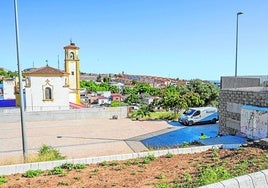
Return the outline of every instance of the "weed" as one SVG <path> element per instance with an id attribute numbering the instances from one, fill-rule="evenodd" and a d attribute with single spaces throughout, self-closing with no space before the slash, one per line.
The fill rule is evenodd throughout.
<path id="1" fill-rule="evenodd" d="M 104 161 L 99 164 L 102 166 L 108 166 L 108 162 L 106 161 Z"/>
<path id="2" fill-rule="evenodd" d="M 51 146 L 48 146 L 44 144 L 40 149 L 38 153 L 38 157 L 37 161 L 44 161 L 61 160 L 66 158 L 66 157 L 61 155 L 59 151 Z"/>
<path id="3" fill-rule="evenodd" d="M 74 169 L 84 169 L 86 166 L 86 164 L 83 164 L 79 163 L 74 165 Z"/>
<path id="4" fill-rule="evenodd" d="M 131 174 L 132 175 L 136 175 L 138 173 L 136 171 L 132 171 Z"/>
<path id="5" fill-rule="evenodd" d="M 235 176 L 239 176 L 244 175 L 244 172 L 245 174 L 247 167 L 248 169 L 248 162 L 247 160 L 243 160 L 241 163 L 241 164 L 234 165 L 232 169 L 233 173 Z"/>
<path id="6" fill-rule="evenodd" d="M 117 166 L 119 163 L 117 161 L 113 161 L 110 165 L 111 166 Z"/>
<path id="7" fill-rule="evenodd" d="M 127 166 L 130 166 L 131 165 L 131 161 L 129 160 L 128 160 L 123 163 Z"/>
<path id="8" fill-rule="evenodd" d="M 40 174 L 43 172 L 39 169 L 35 170 L 30 170 L 26 171 L 23 175 L 23 177 L 32 178 L 40 175 Z"/>
<path id="9" fill-rule="evenodd" d="M 134 162 L 135 165 L 138 165 L 140 163 L 139 159 L 135 159 Z"/>
<path id="10" fill-rule="evenodd" d="M 72 170 L 74 169 L 74 165 L 70 163 L 65 163 L 61 165 L 62 170 L 63 169 Z"/>
<path id="11" fill-rule="evenodd" d="M 192 182 L 192 178 L 190 174 L 189 173 L 185 173 L 183 176 L 183 179 L 187 182 Z"/>
<path id="12" fill-rule="evenodd" d="M 48 175 L 62 175 L 62 176 L 66 175 L 66 172 L 60 167 L 54 167 L 54 169 L 48 172 Z"/>
<path id="13" fill-rule="evenodd" d="M 0 176 L 0 185 L 4 183 L 7 183 L 7 180 L 5 176 Z"/>
<path id="14" fill-rule="evenodd" d="M 142 163 L 144 164 L 148 164 L 152 161 L 148 158 L 146 157 L 144 158 Z"/>
<path id="15" fill-rule="evenodd" d="M 77 176 L 73 178 L 76 180 L 80 180 L 81 178 L 81 176 Z"/>
<path id="16" fill-rule="evenodd" d="M 149 155 L 143 158 L 143 164 L 149 164 L 150 162 L 155 160 L 156 158 L 153 154 L 149 154 Z"/>
<path id="17" fill-rule="evenodd" d="M 70 184 L 71 183 L 67 181 L 63 181 L 63 180 L 59 182 L 58 181 L 58 185 L 62 185 L 69 186 Z"/>
<path id="18" fill-rule="evenodd" d="M 213 158 L 218 158 L 219 154 L 219 149 L 217 148 L 213 148 L 212 151 Z"/>
<path id="19" fill-rule="evenodd" d="M 185 141 L 184 141 L 182 145 L 184 147 L 182 148 L 186 148 L 189 147 L 189 143 Z"/>
<path id="20" fill-rule="evenodd" d="M 124 167 L 120 166 L 114 170 L 119 171 L 123 170 L 123 168 Z"/>
<path id="21" fill-rule="evenodd" d="M 160 174 L 154 178 L 158 179 L 165 179 L 167 177 L 165 175 L 161 173 L 162 174 Z"/>
<path id="22" fill-rule="evenodd" d="M 97 168 L 96 168 L 92 171 L 95 173 L 96 173 L 100 170 Z"/>
<path id="23" fill-rule="evenodd" d="M 173 156 L 173 154 L 169 152 L 166 154 L 166 158 L 172 158 Z"/>
<path id="24" fill-rule="evenodd" d="M 227 169 L 221 166 L 217 166 L 213 168 L 210 166 L 208 165 L 202 169 L 201 170 L 198 176 L 197 180 L 197 184 L 200 185 L 205 185 L 217 182 L 231 178 L 232 176 L 228 171 Z"/>
<path id="25" fill-rule="evenodd" d="M 166 183 L 159 183 L 161 184 L 157 184 L 155 188 L 171 188 L 171 185 L 170 185 Z"/>

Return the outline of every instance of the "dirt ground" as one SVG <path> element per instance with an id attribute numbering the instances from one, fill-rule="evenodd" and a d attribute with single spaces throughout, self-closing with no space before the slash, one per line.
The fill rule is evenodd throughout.
<path id="1" fill-rule="evenodd" d="M 116 187 L 135 187 L 139 188 L 148 187 L 160 187 L 160 185 L 180 185 L 184 187 L 182 183 L 185 182 L 186 175 L 190 176 L 193 181 L 204 166 L 210 165 L 213 166 L 220 165 L 234 173 L 237 166 L 246 163 L 247 164 L 246 168 L 238 166 L 242 174 L 246 174 L 261 170 L 263 168 L 268 168 L 262 162 L 268 155 L 267 150 L 254 147 L 244 147 L 236 150 L 229 150 L 221 149 L 216 151 L 212 150 L 200 153 L 190 154 L 171 155 L 163 156 L 151 161 L 147 161 L 145 158 L 128 160 L 129 161 L 120 161 L 104 162 L 99 164 L 87 165 L 84 169 L 76 170 L 70 170 L 64 169 L 64 171 L 56 175 L 47 175 L 52 173 L 48 171 L 42 172 L 38 177 L 30 178 L 24 177 L 23 174 L 18 174 L 5 176 L 7 182 L 0 185 L 1 188 L 11 187 L 14 188 L 22 188 L 29 187 L 33 188 L 46 187 L 60 187 L 93 188 Z M 193 183 L 190 187 L 197 187 Z M 240 176 L 239 171 L 235 172 Z"/>

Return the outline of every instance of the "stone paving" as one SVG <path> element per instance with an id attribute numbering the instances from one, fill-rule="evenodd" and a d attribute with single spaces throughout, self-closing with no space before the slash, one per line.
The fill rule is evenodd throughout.
<path id="1" fill-rule="evenodd" d="M 119 119 L 115 120 L 107 119 L 84 119 L 82 120 L 51 121 L 29 122 L 25 122 L 26 141 L 28 154 L 36 153 L 43 144 L 49 145 L 58 149 L 62 155 L 67 156 L 68 159 L 76 158 L 101 156 L 108 155 L 122 154 L 139 152 L 143 151 L 147 151 L 147 149 L 139 140 L 174 130 L 177 129 L 170 125 L 165 121 L 132 121 L 128 119 Z M 5 162 L 22 159 L 22 143 L 21 128 L 20 121 L 16 123 L 0 123 L 0 162 Z"/>

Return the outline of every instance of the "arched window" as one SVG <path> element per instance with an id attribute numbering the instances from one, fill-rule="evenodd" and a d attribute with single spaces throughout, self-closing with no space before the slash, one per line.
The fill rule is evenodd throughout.
<path id="1" fill-rule="evenodd" d="M 70 52 L 70 59 L 74 59 L 74 53 L 72 52 Z"/>
<path id="2" fill-rule="evenodd" d="M 52 91 L 50 87 L 46 87 L 45 90 L 45 100 L 51 100 L 52 98 Z"/>

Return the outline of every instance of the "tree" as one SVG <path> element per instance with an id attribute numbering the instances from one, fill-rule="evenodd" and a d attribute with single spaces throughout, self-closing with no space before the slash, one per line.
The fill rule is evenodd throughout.
<path id="1" fill-rule="evenodd" d="M 133 89 L 129 87 L 124 87 L 123 90 L 123 95 L 129 94 L 133 92 Z"/>
<path id="2" fill-rule="evenodd" d="M 176 114 L 182 109 L 187 109 L 188 107 L 187 102 L 184 97 L 180 95 L 175 86 L 166 86 L 161 92 L 161 98 L 162 98 L 160 102 L 161 105 L 168 110 L 170 109 L 174 111 L 175 115 Z"/>
<path id="3" fill-rule="evenodd" d="M 125 100 L 125 102 L 129 104 L 129 105 L 137 103 L 140 103 L 140 100 L 138 95 L 134 93 L 131 93 Z"/>
<path id="4" fill-rule="evenodd" d="M 189 84 L 188 89 L 194 93 L 198 93 L 200 96 L 200 100 L 204 101 L 204 104 L 205 106 L 214 104 L 215 106 L 218 102 L 219 90 L 213 84 L 209 82 L 203 82 L 202 80 L 196 79 L 195 80 L 191 80 Z"/>
<path id="5" fill-rule="evenodd" d="M 110 92 L 111 90 L 111 93 L 119 93 L 119 88 L 118 87 L 113 85 L 114 86 L 110 86 L 109 89 Z"/>

